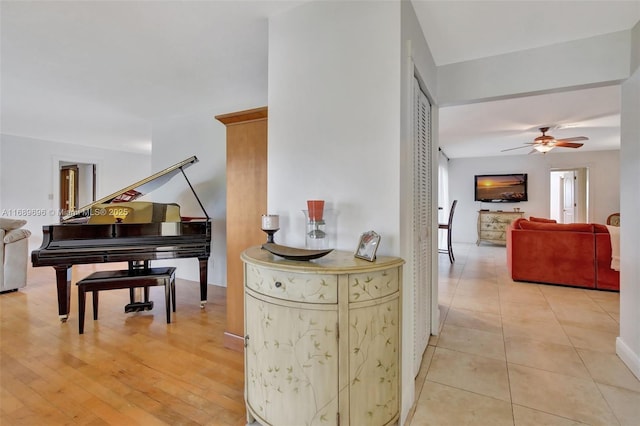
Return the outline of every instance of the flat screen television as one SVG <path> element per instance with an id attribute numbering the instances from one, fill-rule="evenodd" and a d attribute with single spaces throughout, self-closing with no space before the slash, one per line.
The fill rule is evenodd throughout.
<path id="1" fill-rule="evenodd" d="M 527 174 L 523 173 L 517 174 L 503 174 L 481 175 L 476 175 L 474 179 L 474 185 L 475 201 L 488 202 L 517 202 L 528 201 L 527 186 Z"/>

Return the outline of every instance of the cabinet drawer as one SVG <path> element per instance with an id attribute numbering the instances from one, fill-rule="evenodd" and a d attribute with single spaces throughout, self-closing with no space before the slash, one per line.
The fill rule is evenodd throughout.
<path id="1" fill-rule="evenodd" d="M 489 240 L 504 241 L 506 240 L 506 236 L 505 232 L 501 231 L 487 231 L 483 230 L 480 234 L 480 239 L 485 240 Z"/>
<path id="2" fill-rule="evenodd" d="M 485 225 L 501 224 L 506 226 L 507 225 L 512 222 L 515 218 L 513 217 L 508 217 L 492 216 L 487 218 L 483 217 L 480 224 Z"/>
<path id="3" fill-rule="evenodd" d="M 323 274 L 307 274 L 275 270 L 253 266 L 247 263 L 245 275 L 245 285 L 255 291 L 265 295 L 291 301 L 314 303 L 337 304 L 337 275 Z"/>
<path id="4" fill-rule="evenodd" d="M 523 216 L 523 212 L 505 213 L 488 213 L 480 212 L 479 219 L 481 223 L 500 223 L 509 224 L 514 220 L 518 218 Z"/>
<path id="5" fill-rule="evenodd" d="M 349 302 L 358 302 L 380 298 L 398 291 L 399 287 L 399 273 L 397 268 L 392 269 L 349 275 Z"/>
<path id="6" fill-rule="evenodd" d="M 481 228 L 482 232 L 489 231 L 504 231 L 506 228 L 508 224 L 506 223 L 497 222 L 495 223 L 482 223 Z"/>

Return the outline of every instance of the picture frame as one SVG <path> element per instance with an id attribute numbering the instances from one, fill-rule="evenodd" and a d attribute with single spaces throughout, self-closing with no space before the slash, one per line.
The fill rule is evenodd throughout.
<path id="1" fill-rule="evenodd" d="M 357 249 L 354 255 L 357 258 L 363 259 L 371 262 L 375 261 L 376 257 L 376 252 L 378 248 L 381 237 L 375 231 L 371 230 L 366 232 L 361 235 L 358 245 Z"/>

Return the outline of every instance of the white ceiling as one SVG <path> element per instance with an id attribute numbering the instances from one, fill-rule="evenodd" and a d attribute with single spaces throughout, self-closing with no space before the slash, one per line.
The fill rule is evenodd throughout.
<path id="1" fill-rule="evenodd" d="M 437 65 L 443 65 L 545 46 L 630 29 L 640 20 L 640 1 L 413 1 L 414 7 Z M 620 149 L 620 90 L 619 85 L 582 90 L 439 108 L 439 143 L 449 158 L 528 154 L 531 150 L 530 145 L 524 145 L 540 135 L 539 127 L 551 127 L 549 134 L 558 139 L 584 135 L 589 138 L 579 150 L 584 151 Z M 572 149 L 559 148 L 548 153 L 566 152 Z M 522 148 L 502 153 L 501 149 Z"/>
<path id="2" fill-rule="evenodd" d="M 246 108 L 266 104 L 267 82 L 268 16 L 300 3 L 291 1 L 82 1 L 1 1 L 1 45 L 2 133 L 65 142 L 127 150 L 149 150 L 151 138 L 151 120 L 210 110 L 212 115 L 229 111 L 218 108 Z M 229 99 L 241 99 L 248 104 L 229 106 Z"/>
<path id="3" fill-rule="evenodd" d="M 1 37 L 1 133 L 42 139 L 135 151 L 150 149 L 152 120 L 206 111 L 212 115 L 266 103 L 268 30 L 267 17 L 293 7 L 303 1 L 202 1 L 89 2 L 85 1 L 50 2 L 0 1 Z M 412 1 L 437 65 L 452 63 L 628 29 L 640 20 L 640 0 L 623 2 L 611 1 Z M 580 150 L 617 148 L 619 144 L 619 87 L 601 88 L 441 108 L 440 143 L 451 158 L 498 154 L 500 149 L 512 148 L 534 139 L 540 125 L 570 125 L 575 127 L 550 131 L 557 138 L 583 135 L 590 138 Z M 229 105 L 229 99 L 239 99 L 246 104 Z M 527 148 L 505 154 L 526 154 Z M 492 144 L 492 153 L 482 148 L 488 143 Z M 466 126 L 456 125 L 463 116 Z"/>

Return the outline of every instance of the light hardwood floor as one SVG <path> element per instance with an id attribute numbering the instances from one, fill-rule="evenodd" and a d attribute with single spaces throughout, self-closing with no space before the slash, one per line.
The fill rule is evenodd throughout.
<path id="1" fill-rule="evenodd" d="M 78 335 L 76 287 L 72 288 L 71 318 L 64 324 L 58 321 L 53 268 L 30 268 L 28 286 L 17 292 L 0 295 L 0 425 L 245 425 L 242 355 L 221 346 L 226 311 L 224 288 L 210 286 L 207 308 L 200 310 L 198 283 L 181 280 L 177 282 L 177 311 L 166 325 L 162 287 L 150 288 L 155 307 L 150 312 L 125 314 L 123 310 L 128 300 L 128 290 L 114 290 L 100 293 L 100 319 L 92 321 L 89 301 L 84 335 Z M 640 424 L 640 383 L 615 355 L 615 338 L 618 333 L 618 294 L 514 282 L 507 277 L 504 247 L 456 245 L 456 263 L 451 267 L 445 254 L 440 256 L 440 280 L 441 334 L 430 341 L 416 384 L 417 401 L 407 423 L 412 426 L 425 425 L 635 425 Z M 74 267 L 74 282 L 96 270 L 116 268 L 113 264 Z"/>
<path id="2" fill-rule="evenodd" d="M 75 281 L 98 269 L 115 269 L 126 265 L 74 266 L 70 320 L 63 324 L 58 320 L 54 268 L 30 268 L 27 287 L 16 292 L 0 295 L 0 422 L 3 426 L 16 425 L 245 425 L 245 414 L 243 398 L 243 362 L 241 354 L 224 348 L 222 342 L 225 318 L 225 293 L 223 288 L 210 286 L 207 306 L 203 311 L 199 306 L 199 285 L 194 282 L 179 280 L 176 285 L 177 312 L 173 316 L 171 325 L 165 322 L 163 287 L 150 288 L 154 307 L 152 311 L 124 314 L 124 306 L 128 301 L 128 289 L 100 292 L 99 319 L 92 321 L 92 304 L 88 301 L 84 335 L 78 335 L 77 292 Z"/>

